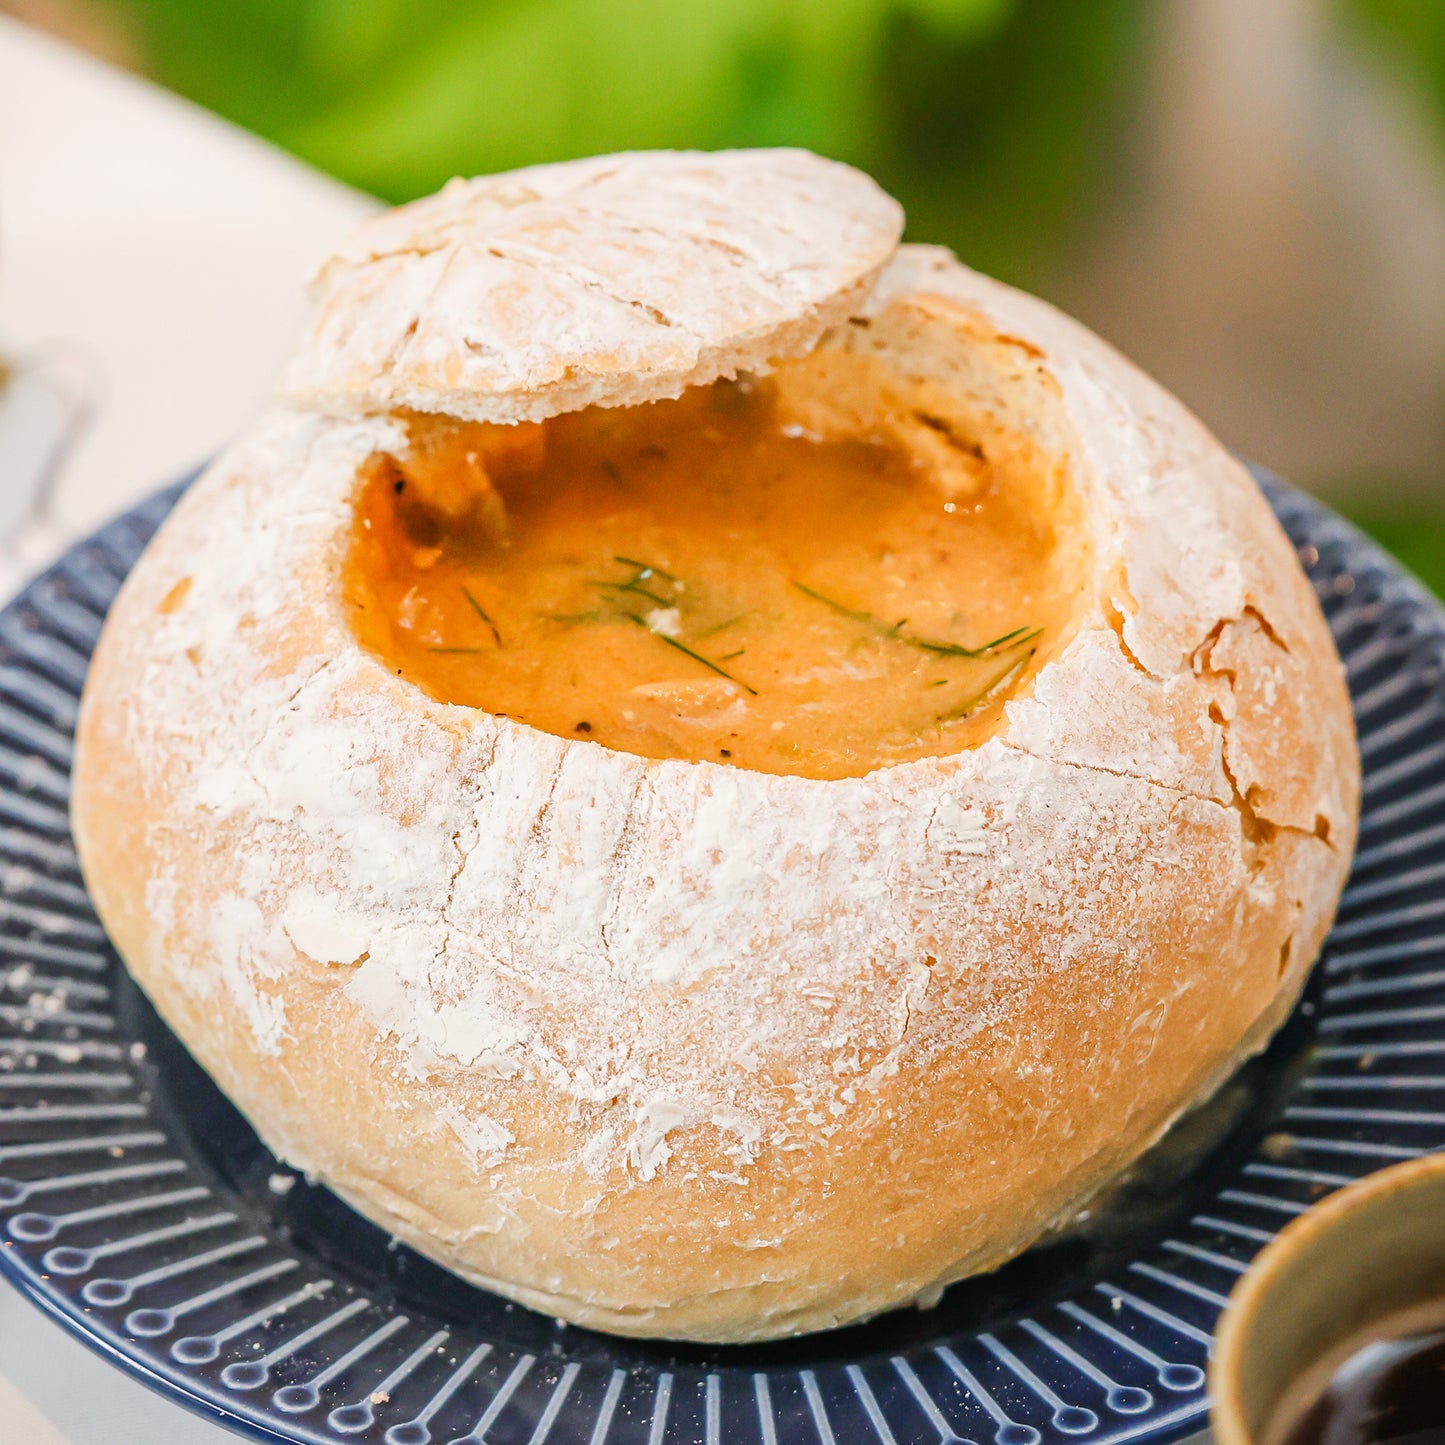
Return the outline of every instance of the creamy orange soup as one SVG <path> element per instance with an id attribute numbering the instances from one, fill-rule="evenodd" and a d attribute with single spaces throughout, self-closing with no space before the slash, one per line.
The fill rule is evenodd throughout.
<path id="1" fill-rule="evenodd" d="M 759 771 L 833 779 L 977 745 L 997 724 L 999 706 L 1032 672 L 1068 617 L 1068 590 L 1052 525 L 977 447 L 962 443 L 964 487 L 891 434 L 820 437 L 797 423 L 775 379 L 696 387 L 677 400 L 624 409 L 595 408 L 532 425 L 499 427 L 412 416 L 407 456 L 372 458 L 362 479 L 344 585 L 358 635 L 367 647 L 438 700 L 483 709 L 552 733 L 654 758 L 709 760 Z"/>

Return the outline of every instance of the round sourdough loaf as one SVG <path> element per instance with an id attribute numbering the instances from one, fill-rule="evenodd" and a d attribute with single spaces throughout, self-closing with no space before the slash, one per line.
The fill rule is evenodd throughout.
<path id="1" fill-rule="evenodd" d="M 129 578 L 105 627 L 84 696 L 74 775 L 74 829 L 94 901 L 128 967 L 178 1034 L 281 1158 L 319 1177 L 381 1226 L 470 1280 L 565 1319 L 614 1332 L 725 1341 L 770 1338 L 856 1320 L 1002 1262 L 1072 1214 L 1269 1036 L 1287 1014 L 1329 925 L 1354 843 L 1360 775 L 1343 673 L 1312 591 L 1252 479 L 1182 406 L 1091 334 L 1042 303 L 968 271 L 943 250 L 897 245 L 898 208 L 858 174 L 797 152 L 607 157 L 467 183 L 369 224 L 320 274 L 320 314 L 277 405 L 188 492 Z M 629 405 L 808 351 L 865 351 L 987 446 L 1025 448 L 1072 506 L 1082 586 L 1066 634 L 977 748 L 831 781 L 636 756 L 434 700 L 358 645 L 339 583 L 362 464 L 408 444 L 396 407 L 505 422 L 590 404 Z"/>

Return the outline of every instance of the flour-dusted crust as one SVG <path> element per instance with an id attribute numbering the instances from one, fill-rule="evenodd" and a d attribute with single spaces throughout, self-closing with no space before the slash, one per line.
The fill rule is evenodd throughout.
<path id="1" fill-rule="evenodd" d="M 798 149 L 709 152 L 644 152 L 559 163 L 449 184 L 440 193 L 370 220 L 322 267 L 313 285 L 317 315 L 282 385 L 286 400 L 332 414 L 362 415 L 404 408 L 496 422 L 534 420 L 593 404 L 630 405 L 676 396 L 685 388 L 808 351 L 826 327 L 850 315 L 896 247 L 904 219 L 897 203 L 857 170 Z"/>
<path id="2" fill-rule="evenodd" d="M 117 947 L 163 1014 L 277 1152 L 458 1273 L 549 1313 L 610 1331 L 720 1340 L 760 1339 L 854 1320 L 1003 1261 L 1079 1208 L 1280 1024 L 1325 936 L 1353 846 L 1359 779 L 1347 694 L 1324 621 L 1287 542 L 1249 477 L 1180 405 L 1077 324 L 929 249 L 906 247 L 818 350 L 865 349 L 930 391 L 930 413 L 997 449 L 1021 447 L 1037 462 L 1041 504 L 1069 511 L 1083 578 L 1070 633 L 979 749 L 831 782 L 632 756 L 432 700 L 358 646 L 343 610 L 340 577 L 359 465 L 406 440 L 397 423 L 273 410 L 190 491 L 135 570 L 107 623 L 83 702 L 73 818 L 88 883 Z"/>

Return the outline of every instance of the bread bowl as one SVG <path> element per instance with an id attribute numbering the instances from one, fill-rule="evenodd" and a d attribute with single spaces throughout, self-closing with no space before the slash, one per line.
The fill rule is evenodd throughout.
<path id="1" fill-rule="evenodd" d="M 1330 922 L 1354 842 L 1360 777 L 1344 680 L 1323 619 L 1286 540 L 1247 474 L 1181 405 L 1075 322 L 925 246 L 898 246 L 898 208 L 859 174 L 800 152 L 608 156 L 465 183 L 366 225 L 318 274 L 316 317 L 273 407 L 192 487 L 125 584 L 96 651 L 78 728 L 72 815 L 86 880 L 117 949 L 168 1022 L 277 1153 L 464 1278 L 569 1321 L 626 1334 L 740 1342 L 832 1327 L 914 1299 L 1002 1262 L 1072 1215 L 1271 1034 L 1289 1011 Z"/>

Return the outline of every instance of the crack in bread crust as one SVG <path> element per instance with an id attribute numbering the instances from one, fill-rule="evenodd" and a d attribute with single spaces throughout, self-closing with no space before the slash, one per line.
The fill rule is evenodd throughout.
<path id="1" fill-rule="evenodd" d="M 980 749 L 831 782 L 640 758 L 430 701 L 357 647 L 335 583 L 359 467 L 403 442 L 399 426 L 271 412 L 187 494 L 125 586 L 99 647 L 80 723 L 74 807 L 82 865 L 115 943 L 162 1013 L 278 1152 L 462 1275 L 551 1312 L 608 1329 L 706 1339 L 762 1338 L 860 1318 L 1009 1257 L 1074 1211 L 1270 1035 L 1296 995 L 1334 910 L 1353 839 L 1359 787 L 1347 703 L 1322 619 L 1282 537 L 1248 480 L 1176 405 L 1062 317 L 930 253 L 903 250 L 847 344 L 910 360 L 1001 436 L 1005 419 L 1068 467 L 1038 477 L 1084 507 L 1091 550 L 1074 629 Z M 1247 858 L 1243 802 L 1270 826 Z"/>

